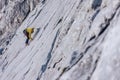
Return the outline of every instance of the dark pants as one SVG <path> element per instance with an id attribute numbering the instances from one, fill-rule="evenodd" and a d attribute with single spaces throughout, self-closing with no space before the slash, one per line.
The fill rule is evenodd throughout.
<path id="1" fill-rule="evenodd" d="M 27 32 L 26 36 L 27 38 L 25 43 L 28 44 L 29 44 L 29 33 L 27 31 L 26 34 Z"/>
<path id="2" fill-rule="evenodd" d="M 25 42 L 27 44 L 29 44 L 29 34 L 25 29 L 23 32 L 27 38 Z"/>

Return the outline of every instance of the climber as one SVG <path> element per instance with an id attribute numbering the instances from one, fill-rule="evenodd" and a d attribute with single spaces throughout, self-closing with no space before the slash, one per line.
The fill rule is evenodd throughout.
<path id="1" fill-rule="evenodd" d="M 34 28 L 26 28 L 26 30 L 25 28 L 23 32 L 24 34 L 27 38 L 25 42 L 27 46 L 28 44 L 29 46 L 29 40 L 33 40 L 33 37 L 32 39 L 31 35 L 34 31 Z"/>

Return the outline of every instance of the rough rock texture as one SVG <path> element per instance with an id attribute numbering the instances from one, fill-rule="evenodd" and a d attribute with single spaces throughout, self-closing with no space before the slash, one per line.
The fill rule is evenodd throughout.
<path id="1" fill-rule="evenodd" d="M 27 16 L 29 13 L 30 12 L 33 10 L 38 3 L 39 2 L 41 1 L 38 0 L 0 0 L 0 42 L 1 40 L 0 45 L 4 45 L 2 44 L 7 42 L 5 41 L 10 41 L 14 34 L 14 33 L 16 30 L 24 20 Z"/>
<path id="2" fill-rule="evenodd" d="M 119 80 L 120 78 L 119 73 L 120 75 L 120 18 L 120 0 L 43 0 L 41 4 L 37 5 L 35 9 L 31 12 L 28 17 L 26 17 L 21 26 L 18 28 L 16 33 L 12 40 L 6 48 L 2 53 L 0 57 L 0 80 Z M 32 26 L 36 28 L 40 28 L 40 32 L 30 44 L 29 46 L 25 46 L 25 41 L 26 37 L 21 33 L 28 25 Z"/>

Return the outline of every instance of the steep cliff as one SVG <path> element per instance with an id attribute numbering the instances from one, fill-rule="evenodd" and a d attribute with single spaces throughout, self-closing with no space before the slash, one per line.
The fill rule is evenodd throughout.
<path id="1" fill-rule="evenodd" d="M 43 0 L 30 12 L 28 16 L 27 15 L 21 20 L 21 24 L 19 28 L 16 28 L 17 30 L 9 45 L 5 48 L 0 57 L 0 80 L 119 80 L 120 78 L 119 74 L 120 72 L 120 34 L 120 0 Z M 26 37 L 23 35 L 23 31 L 27 26 L 31 26 L 35 28 L 40 28 L 40 31 L 33 41 L 31 42 L 29 46 L 25 46 L 25 41 Z M 28 11 L 32 9 L 29 8 Z M 14 15 L 9 15 L 12 16 Z"/>

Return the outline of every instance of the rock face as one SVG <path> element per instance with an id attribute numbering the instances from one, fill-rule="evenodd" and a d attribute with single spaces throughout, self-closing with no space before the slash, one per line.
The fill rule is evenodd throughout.
<path id="1" fill-rule="evenodd" d="M 119 80 L 120 78 L 119 73 L 120 75 L 120 34 L 120 0 L 42 0 L 35 8 L 34 10 L 29 13 L 29 16 L 25 17 L 21 20 L 20 20 L 22 24 L 20 26 L 9 44 L 2 53 L 0 57 L 0 80 Z M 40 28 L 40 31 L 35 38 L 30 44 L 29 46 L 25 46 L 25 41 L 26 37 L 24 36 L 22 32 L 27 26 L 31 26 L 35 28 Z M 21 8 L 24 10 L 29 12 L 32 8 L 26 9 Z M 1 4 L 0 9 L 3 7 Z M 5 5 L 7 3 L 3 1 Z M 26 11 L 26 16 L 28 14 Z M 25 1 L 23 4 L 27 2 Z M 9 10 L 12 8 L 8 9 Z M 9 15 L 12 16 L 14 15 Z"/>
<path id="2" fill-rule="evenodd" d="M 0 0 L 0 42 L 1 40 L 0 45 L 3 45 L 3 43 L 6 43 L 6 39 L 8 42 L 8 40 L 10 41 L 14 34 L 14 33 L 16 30 L 24 20 L 27 16 L 29 12 L 31 12 L 35 7 L 39 1 L 40 0 Z"/>

